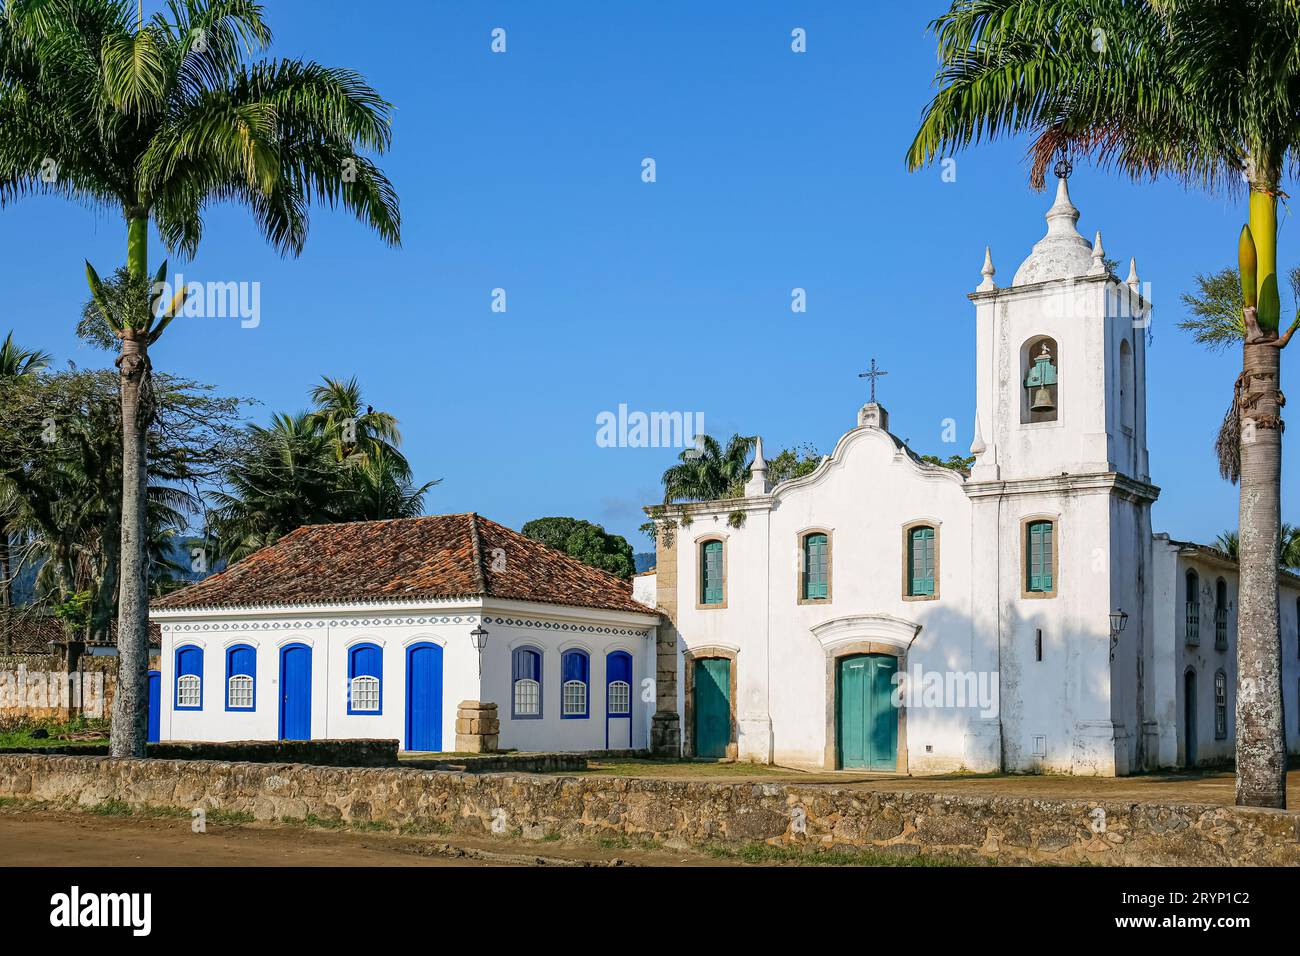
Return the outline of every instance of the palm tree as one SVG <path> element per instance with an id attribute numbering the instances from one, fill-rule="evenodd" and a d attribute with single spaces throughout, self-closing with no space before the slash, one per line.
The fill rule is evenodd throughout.
<path id="1" fill-rule="evenodd" d="M 203 233 L 203 213 L 212 202 L 233 200 L 246 206 L 264 237 L 285 256 L 300 253 L 308 231 L 308 206 L 313 200 L 347 208 L 392 245 L 400 240 L 398 200 L 387 178 L 359 149 L 382 152 L 390 145 L 390 106 L 357 73 L 296 59 L 250 62 L 272 39 L 256 0 L 166 0 L 165 9 L 146 21 L 129 0 L 0 0 L 0 205 L 30 193 L 49 193 L 121 212 L 126 222 L 126 265 L 133 286 L 130 307 L 114 311 L 101 301 L 103 316 L 118 337 L 123 433 L 122 562 L 118 633 L 119 675 L 111 737 L 114 756 L 143 755 L 146 734 L 147 596 L 146 434 L 153 420 L 149 351 L 178 311 L 179 297 L 169 305 L 150 293 L 148 242 L 151 222 L 168 250 L 193 257 Z M 102 283 L 87 262 L 91 291 L 102 301 Z M 166 276 L 166 262 L 153 277 L 155 289 Z"/>
<path id="2" fill-rule="evenodd" d="M 316 427 L 311 413 L 276 414 L 270 427 L 249 426 L 249 451 L 229 469 L 225 477 L 229 490 L 209 493 L 215 507 L 210 522 L 219 557 L 233 562 L 271 544 L 298 527 L 309 524 L 330 523 L 345 519 L 341 509 L 345 503 L 339 492 L 344 467 L 334 459 L 330 445 Z"/>
<path id="3" fill-rule="evenodd" d="M 314 408 L 309 419 L 330 440 L 337 461 L 380 453 L 388 455 L 393 468 L 404 469 L 404 477 L 410 478 L 409 465 L 398 450 L 401 440 L 397 419 L 389 413 L 376 411 L 364 403 L 360 385 L 355 376 L 345 381 L 326 376 L 310 393 Z"/>
<path id="4" fill-rule="evenodd" d="M 1053 158 L 1064 150 L 1086 154 L 1140 182 L 1163 175 L 1210 190 L 1248 188 L 1249 221 L 1238 242 L 1245 307 L 1242 319 L 1243 375 L 1237 380 L 1225 449 L 1229 473 L 1240 479 L 1241 538 L 1236 759 L 1238 805 L 1285 807 L 1286 754 L 1282 704 L 1278 587 L 1280 472 L 1280 355 L 1300 320 L 1282 334 L 1276 257 L 1277 205 L 1284 170 L 1297 159 L 1297 92 L 1300 88 L 1300 4 L 1282 0 L 957 0 L 930 26 L 938 39 L 940 88 L 927 108 L 906 159 L 912 169 L 987 137 L 1031 133 L 1032 182 L 1039 187 Z"/>
<path id="5" fill-rule="evenodd" d="M 10 542 L 12 534 L 12 523 L 16 516 L 20 504 L 13 485 L 0 479 L 0 615 L 4 615 L 13 605 L 12 575 Z M 11 330 L 0 346 L 0 383 L 7 379 L 38 373 L 48 367 L 51 357 L 47 352 L 25 349 L 15 344 Z"/>
<path id="6" fill-rule="evenodd" d="M 1280 527 L 1280 550 L 1279 567 L 1286 569 L 1300 569 L 1300 527 L 1283 522 Z M 1235 560 L 1239 559 L 1239 538 L 1236 531 L 1229 530 L 1218 535 L 1216 543 L 1218 548 Z"/>
<path id="7" fill-rule="evenodd" d="M 683 451 L 679 456 L 679 463 L 670 467 L 663 473 L 664 503 L 693 500 L 702 501 L 737 496 L 737 489 L 748 479 L 750 455 L 757 439 L 734 434 L 725 449 L 710 435 L 701 436 L 700 447 Z"/>
<path id="8" fill-rule="evenodd" d="M 392 451 L 379 447 L 346 468 L 345 481 L 347 514 L 345 520 L 362 521 L 414 517 L 424 514 L 424 496 L 429 489 L 440 483 L 440 479 L 430 481 L 418 487 L 414 487 L 408 477 L 410 470 L 404 459 Z"/>

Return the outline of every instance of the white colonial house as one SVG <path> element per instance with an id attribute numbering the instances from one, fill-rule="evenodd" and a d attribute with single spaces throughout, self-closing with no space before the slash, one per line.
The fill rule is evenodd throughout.
<path id="1" fill-rule="evenodd" d="M 656 613 L 632 598 L 631 585 L 475 514 L 302 527 L 224 571 L 155 602 L 150 615 L 161 631 L 160 670 L 151 675 L 154 736 L 163 740 L 212 741 L 335 738 L 397 738 L 405 751 L 455 750 L 457 710 L 460 701 L 497 703 L 503 749 L 579 751 L 646 748 L 654 694 L 643 691 L 653 677 Z"/>
<path id="2" fill-rule="evenodd" d="M 1147 463 L 1146 302 L 1133 265 L 1123 283 L 1107 268 L 1100 233 L 1091 244 L 1075 228 L 1079 217 L 1063 178 L 1047 217 L 1048 229 L 1006 287 L 998 287 L 987 250 L 982 282 L 974 292 L 976 410 L 970 474 L 924 462 L 889 431 L 885 408 L 871 402 L 812 474 L 771 485 L 760 442 L 744 497 L 648 509 L 661 523 L 653 593 L 666 622 L 659 630 L 654 748 L 660 752 L 770 762 L 796 767 L 914 773 L 1013 770 L 1109 775 L 1226 759 L 1233 752 L 1236 565 L 1222 553 L 1152 535 L 1150 508 L 1158 494 Z M 1291 752 L 1300 752 L 1300 578 L 1281 575 L 1285 697 Z M 652 576 L 642 576 L 637 591 L 650 594 Z"/>

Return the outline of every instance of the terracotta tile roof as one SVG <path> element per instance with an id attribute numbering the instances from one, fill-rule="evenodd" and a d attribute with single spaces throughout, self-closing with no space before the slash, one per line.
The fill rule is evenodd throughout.
<path id="1" fill-rule="evenodd" d="M 653 610 L 632 599 L 630 583 L 475 514 L 462 514 L 302 527 L 217 574 L 153 602 L 154 610 L 400 601 L 439 598 L 485 597 L 655 614 Z"/>
<path id="2" fill-rule="evenodd" d="M 7 645 L 13 654 L 51 654 L 51 642 L 62 644 L 67 639 L 64 627 L 58 619 L 48 613 L 34 612 L 25 613 L 21 608 L 13 612 L 0 612 L 0 652 Z M 150 622 L 150 645 L 160 646 L 161 632 L 157 623 Z M 94 646 L 116 646 L 117 623 L 113 621 L 109 626 L 108 641 Z"/>

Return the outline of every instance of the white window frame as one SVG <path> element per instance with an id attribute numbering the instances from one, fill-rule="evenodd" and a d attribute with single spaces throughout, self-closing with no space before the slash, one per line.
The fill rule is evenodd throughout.
<path id="1" fill-rule="evenodd" d="M 610 681 L 608 688 L 608 715 L 613 716 L 631 716 L 631 687 L 629 682 L 620 680 Z"/>
<path id="2" fill-rule="evenodd" d="M 236 674 L 228 678 L 227 685 L 227 707 L 233 709 L 251 709 L 254 705 L 254 679 L 251 675 L 243 674 Z M 236 689 L 236 682 L 240 683 Z M 236 699 L 237 692 L 240 699 Z"/>
<path id="3" fill-rule="evenodd" d="M 177 683 L 177 707 L 188 707 L 197 708 L 201 706 L 201 678 L 195 674 L 186 674 L 179 677 Z"/>
<path id="4" fill-rule="evenodd" d="M 540 716 L 540 682 L 530 678 L 520 678 L 514 682 L 513 695 L 513 711 L 516 716 L 525 717 Z"/>
<path id="5" fill-rule="evenodd" d="M 577 679 L 573 679 L 562 683 L 562 715 L 567 716 L 585 716 L 587 712 L 587 682 Z"/>
<path id="6" fill-rule="evenodd" d="M 380 709 L 380 679 L 372 675 L 357 675 L 350 680 L 350 709 L 355 713 L 378 713 Z"/>

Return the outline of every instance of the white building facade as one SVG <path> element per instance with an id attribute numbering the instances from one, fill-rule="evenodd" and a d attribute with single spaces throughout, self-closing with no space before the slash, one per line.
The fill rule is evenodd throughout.
<path id="1" fill-rule="evenodd" d="M 1079 216 L 1062 178 L 1047 218 L 1048 230 L 1004 289 L 986 252 L 983 281 L 974 293 L 977 381 L 974 462 L 969 474 L 922 461 L 889 432 L 886 411 L 870 403 L 813 473 L 771 487 L 760 445 L 744 498 L 672 506 L 660 515 L 655 594 L 667 622 L 660 630 L 656 673 L 659 696 L 652 737 L 656 750 L 818 768 L 920 773 L 999 770 L 1119 775 L 1150 767 L 1209 762 L 1231 754 L 1231 739 L 1198 733 L 1189 748 L 1182 723 L 1214 720 L 1214 661 L 1195 659 L 1174 626 L 1182 593 L 1171 580 L 1183 567 L 1153 543 L 1150 509 L 1159 492 L 1150 479 L 1146 439 L 1146 303 L 1133 265 L 1123 283 L 1108 269 L 1099 232 L 1091 244 L 1075 228 Z M 1297 691 L 1294 579 L 1284 575 L 1283 603 L 1289 704 Z M 1191 711 L 1180 703 L 1186 667 L 1212 671 L 1196 680 Z"/>
<path id="2" fill-rule="evenodd" d="M 150 614 L 161 630 L 160 670 L 153 677 L 157 739 L 179 741 L 378 738 L 398 740 L 403 751 L 454 751 L 457 709 L 461 701 L 497 703 L 501 749 L 571 751 L 644 749 L 648 743 L 656 613 L 632 600 L 629 585 L 478 516 L 451 516 L 304 528 L 220 574 L 158 602 Z M 296 581 L 294 591 L 316 599 L 294 600 L 276 594 L 281 581 Z M 411 589 L 427 592 L 414 600 L 394 596 Z"/>

